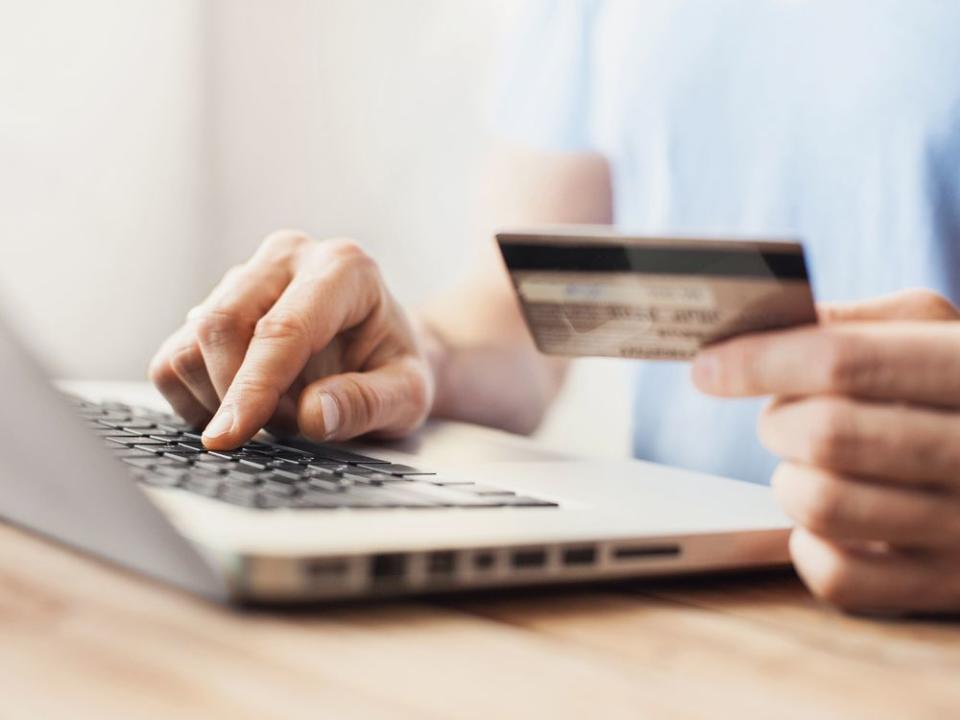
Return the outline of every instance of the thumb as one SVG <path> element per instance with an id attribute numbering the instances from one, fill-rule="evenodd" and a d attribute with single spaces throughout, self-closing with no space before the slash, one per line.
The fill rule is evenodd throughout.
<path id="1" fill-rule="evenodd" d="M 405 358 L 366 372 L 353 372 L 330 376 L 314 382 L 305 388 L 300 397 L 297 419 L 301 434 L 313 440 L 345 440 L 375 431 L 385 435 L 400 436 L 415 430 L 427 416 L 432 395 L 425 368 L 413 358 Z"/>
<path id="2" fill-rule="evenodd" d="M 960 319 L 960 312 L 949 300 L 935 292 L 924 289 L 911 289 L 863 301 L 843 303 L 818 303 L 817 309 L 819 320 L 824 323 L 849 322 L 893 321 L 947 321 Z"/>

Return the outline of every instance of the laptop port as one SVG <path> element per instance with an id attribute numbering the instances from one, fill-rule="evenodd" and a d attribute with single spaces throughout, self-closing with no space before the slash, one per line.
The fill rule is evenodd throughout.
<path id="1" fill-rule="evenodd" d="M 493 552 L 482 551 L 476 553 L 473 558 L 473 563 L 476 570 L 485 571 L 492 569 L 495 564 L 496 558 Z"/>
<path id="2" fill-rule="evenodd" d="M 680 545 L 639 545 L 637 546 L 622 546 L 614 548 L 613 553 L 614 559 L 621 560 L 633 560 L 647 558 L 677 556 L 680 554 Z"/>
<path id="3" fill-rule="evenodd" d="M 316 582 L 328 580 L 342 576 L 347 574 L 348 564 L 345 560 L 339 559 L 318 559 L 306 562 L 304 566 L 304 574 L 311 580 Z"/>
<path id="4" fill-rule="evenodd" d="M 456 557 L 454 552 L 450 551 L 434 552 L 428 557 L 427 568 L 428 572 L 431 576 L 444 577 L 453 575 L 456 563 Z"/>
<path id="5" fill-rule="evenodd" d="M 512 555 L 512 566 L 519 569 L 527 569 L 543 567 L 546 563 L 546 552 L 542 549 L 536 549 L 532 550 L 523 550 L 515 551 Z"/>
<path id="6" fill-rule="evenodd" d="M 586 547 L 579 547 L 567 548 L 563 550 L 562 559 L 563 564 L 567 566 L 584 566 L 593 565 L 596 561 L 597 553 L 595 547 L 590 546 Z"/>
<path id="7" fill-rule="evenodd" d="M 407 560 L 406 555 L 400 554 L 382 554 L 373 556 L 371 563 L 371 577 L 375 583 L 397 583 L 402 579 L 406 572 Z"/>

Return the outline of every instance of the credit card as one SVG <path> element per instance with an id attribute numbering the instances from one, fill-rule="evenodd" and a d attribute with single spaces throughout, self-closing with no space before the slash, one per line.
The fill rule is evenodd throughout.
<path id="1" fill-rule="evenodd" d="M 615 357 L 654 360 L 690 360 L 701 347 L 738 335 L 817 322 L 803 246 L 794 240 L 634 236 L 568 226 L 560 230 L 499 232 L 496 237 L 529 328 L 541 352 L 554 355 Z"/>

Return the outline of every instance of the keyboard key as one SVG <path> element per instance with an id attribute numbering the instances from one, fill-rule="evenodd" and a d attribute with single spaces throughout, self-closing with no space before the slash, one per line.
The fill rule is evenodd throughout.
<path id="1" fill-rule="evenodd" d="M 306 487 L 315 490 L 334 492 L 341 491 L 345 486 L 333 479 L 327 479 L 315 477 L 310 477 L 306 483 Z"/>
<path id="2" fill-rule="evenodd" d="M 156 424 L 148 420 L 133 420 L 123 422 L 122 425 L 125 429 L 132 429 L 136 430 L 143 429 L 151 429 L 156 428 Z"/>
<path id="3" fill-rule="evenodd" d="M 503 505 L 503 496 L 468 495 L 463 493 L 459 493 L 444 487 L 423 483 L 415 483 L 404 487 L 420 496 L 429 498 L 438 504 L 450 507 L 498 507 Z"/>
<path id="4" fill-rule="evenodd" d="M 297 492 L 297 488 L 293 485 L 268 479 L 262 482 L 260 486 L 261 491 L 283 496 L 294 496 Z"/>
<path id="5" fill-rule="evenodd" d="M 144 469 L 149 469 L 171 462 L 158 457 L 153 456 L 151 457 L 132 457 L 122 458 L 123 462 L 137 468 Z"/>
<path id="6" fill-rule="evenodd" d="M 204 475 L 190 474 L 183 483 L 183 487 L 188 490 L 207 496 L 217 496 L 221 485 L 221 480 L 215 477 Z"/>
<path id="7" fill-rule="evenodd" d="M 227 474 L 232 467 L 231 463 L 225 462 L 212 462 L 208 459 L 197 459 L 194 465 L 195 468 L 208 471 L 214 474 Z"/>
<path id="8" fill-rule="evenodd" d="M 261 458 L 243 457 L 242 455 L 239 461 L 242 465 L 263 471 L 266 470 L 269 466 L 270 461 L 265 458 Z"/>
<path id="9" fill-rule="evenodd" d="M 336 463 L 326 464 L 319 464 L 312 462 L 306 467 L 316 475 L 323 476 L 338 476 L 350 469 L 350 465 Z"/>
<path id="10" fill-rule="evenodd" d="M 170 421 L 164 420 L 156 423 L 156 428 L 165 433 L 180 433 L 193 430 L 192 426 L 184 422 L 178 421 Z"/>
<path id="11" fill-rule="evenodd" d="M 185 450 L 181 450 L 177 451 L 165 451 L 162 456 L 180 463 L 187 464 L 191 464 L 196 460 L 198 453 L 191 453 Z"/>
<path id="12" fill-rule="evenodd" d="M 379 463 L 381 464 L 369 465 L 360 464 L 358 467 L 374 471 L 398 476 L 417 475 L 434 475 L 437 473 L 417 469 L 407 465 L 391 463 Z"/>
<path id="13" fill-rule="evenodd" d="M 388 462 L 374 458 L 343 450 L 334 448 L 324 445 L 311 446 L 312 455 L 318 458 L 330 461 L 335 461 L 347 464 L 359 465 L 363 464 L 370 465 L 380 464 Z M 284 445 L 283 449 L 287 449 Z"/>
<path id="14" fill-rule="evenodd" d="M 219 498 L 227 502 L 248 507 L 256 507 L 258 494 L 257 489 L 250 487 L 241 487 L 228 485 L 220 489 Z"/>
<path id="15" fill-rule="evenodd" d="M 180 479 L 172 476 L 150 472 L 140 473 L 137 479 L 141 482 L 148 485 L 156 487 L 166 487 L 168 488 L 180 486 Z"/>
<path id="16" fill-rule="evenodd" d="M 502 502 L 504 506 L 513 507 L 559 507 L 558 503 L 526 496 L 515 495 L 513 496 L 494 496 L 498 500 Z"/>
<path id="17" fill-rule="evenodd" d="M 515 495 L 515 492 L 490 486 L 473 484 L 468 485 L 448 486 L 448 490 L 483 496 L 488 495 Z"/>
<path id="18" fill-rule="evenodd" d="M 300 480 L 303 476 L 303 474 L 289 471 L 283 469 L 275 468 L 267 472 L 263 477 L 264 480 L 275 480 L 281 482 L 295 482 Z"/>
<path id="19" fill-rule="evenodd" d="M 106 442 L 127 447 L 132 447 L 138 445 L 148 446 L 149 445 L 162 445 L 162 442 L 156 441 L 140 436 L 128 435 L 122 436 L 118 436 L 109 436 L 105 438 Z"/>

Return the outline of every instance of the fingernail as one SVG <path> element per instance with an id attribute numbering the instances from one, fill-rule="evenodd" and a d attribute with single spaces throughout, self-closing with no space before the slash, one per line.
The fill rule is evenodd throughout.
<path id="1" fill-rule="evenodd" d="M 319 399 L 324 427 L 325 439 L 333 436 L 338 428 L 340 420 L 340 413 L 338 404 L 331 394 L 323 393 Z"/>
<path id="2" fill-rule="evenodd" d="M 225 407 L 220 409 L 204 430 L 203 436 L 207 438 L 216 438 L 230 431 L 233 425 L 233 415 L 230 409 Z"/>
<path id="3" fill-rule="evenodd" d="M 719 373 L 719 362 L 716 356 L 712 353 L 708 351 L 699 354 L 695 359 L 692 369 L 693 379 L 696 385 L 702 388 L 714 388 L 717 381 Z"/>

